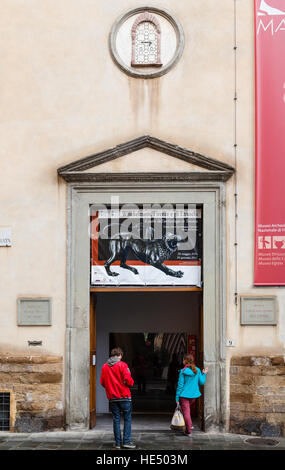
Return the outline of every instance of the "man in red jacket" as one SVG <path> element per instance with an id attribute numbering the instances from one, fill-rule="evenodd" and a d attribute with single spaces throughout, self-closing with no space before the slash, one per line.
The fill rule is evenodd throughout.
<path id="1" fill-rule="evenodd" d="M 121 360 L 123 355 L 123 352 L 121 348 L 114 348 L 111 352 L 111 356 L 102 368 L 100 382 L 105 389 L 111 408 L 113 419 L 113 427 L 116 444 L 116 448 L 124 448 L 133 449 L 137 446 L 131 442 L 131 416 L 132 408 L 131 393 L 129 387 L 133 386 L 134 382 L 127 364 Z M 122 410 L 124 418 L 124 425 L 123 442 L 122 442 L 120 426 L 120 414 Z"/>

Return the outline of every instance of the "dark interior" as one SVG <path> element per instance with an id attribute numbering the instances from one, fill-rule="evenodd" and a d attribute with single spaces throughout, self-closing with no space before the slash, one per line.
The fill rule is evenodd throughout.
<path id="1" fill-rule="evenodd" d="M 173 412 L 175 405 L 175 396 L 179 371 L 183 365 L 183 357 L 189 347 L 189 337 L 190 333 L 145 333 L 110 333 L 110 350 L 115 347 L 120 346 L 124 352 L 123 360 L 128 364 L 133 378 L 135 382 L 132 390 L 133 412 L 154 412 L 158 413 L 169 412 Z M 193 410 L 193 416 L 195 416 L 195 410 Z"/>

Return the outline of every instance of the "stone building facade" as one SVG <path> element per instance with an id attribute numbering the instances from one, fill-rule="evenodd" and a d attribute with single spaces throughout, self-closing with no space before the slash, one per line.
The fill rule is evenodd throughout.
<path id="1" fill-rule="evenodd" d="M 254 239 L 255 118 L 254 111 L 254 12 L 251 0 L 149 1 L 146 5 L 138 0 L 83 0 L 80 4 L 74 0 L 19 1 L 3 0 L 0 20 L 2 29 L 1 118 L 1 143 L 2 181 L 0 189 L 1 211 L 1 228 L 9 229 L 11 246 L 0 246 L 1 289 L 0 312 L 0 393 L 10 393 L 10 430 L 29 432 L 60 428 L 87 430 L 91 424 L 91 406 L 90 381 L 94 379 L 89 364 L 90 349 L 90 257 L 85 212 L 91 203 L 110 201 L 110 195 L 119 196 L 125 202 L 172 203 L 187 202 L 205 205 L 205 263 L 203 293 L 203 364 L 209 367 L 208 381 L 204 390 L 204 428 L 259 435 L 285 435 L 285 292 L 283 287 L 253 287 Z M 146 49 L 147 61 L 158 61 L 141 69 L 131 63 L 131 56 L 136 50 L 130 32 L 136 18 L 145 12 L 157 16 L 161 30 L 161 62 Z M 276 303 L 276 323 L 267 325 L 246 325 L 241 323 L 241 297 L 274 298 Z M 19 299 L 51 299 L 51 321 L 47 324 L 19 324 Z"/>
<path id="2" fill-rule="evenodd" d="M 237 357 L 233 356 L 231 359 L 230 376 L 230 428 L 232 432 L 244 434 L 250 434 L 270 436 L 281 436 L 284 432 L 284 375 L 285 369 L 284 356 L 263 356 L 259 357 L 251 356 L 245 356 Z"/>
<path id="3" fill-rule="evenodd" d="M 20 432 L 38 432 L 48 430 L 55 428 L 62 428 L 64 425 L 62 390 L 63 384 L 63 370 L 62 357 L 38 355 L 34 356 L 28 356 L 2 355 L 0 360 L 1 362 L 1 391 L 10 392 L 12 405 L 10 414 L 11 418 L 11 429 Z"/>

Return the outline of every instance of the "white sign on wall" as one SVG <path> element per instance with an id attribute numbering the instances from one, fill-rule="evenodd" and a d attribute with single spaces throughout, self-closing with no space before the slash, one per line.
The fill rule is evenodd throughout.
<path id="1" fill-rule="evenodd" d="M 0 227 L 0 247 L 7 247 L 11 246 L 11 228 L 9 227 Z"/>

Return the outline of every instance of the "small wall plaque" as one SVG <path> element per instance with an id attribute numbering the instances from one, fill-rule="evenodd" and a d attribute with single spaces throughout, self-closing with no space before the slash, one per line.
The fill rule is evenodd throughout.
<path id="1" fill-rule="evenodd" d="M 48 298 L 42 299 L 37 298 L 33 299 L 22 298 L 18 300 L 18 326 L 51 326 L 51 299 Z"/>
<path id="2" fill-rule="evenodd" d="M 253 297 L 249 296 L 247 297 L 241 297 L 241 325 L 277 325 L 277 318 L 276 297 Z"/>
<path id="3" fill-rule="evenodd" d="M 10 247 L 11 245 L 11 228 L 9 227 L 0 227 L 0 247 Z"/>

